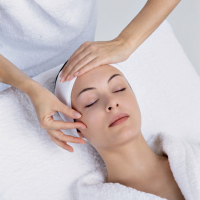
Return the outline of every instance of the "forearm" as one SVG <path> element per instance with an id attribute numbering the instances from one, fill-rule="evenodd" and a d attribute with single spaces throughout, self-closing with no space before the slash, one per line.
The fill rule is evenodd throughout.
<path id="1" fill-rule="evenodd" d="M 23 91 L 24 92 L 28 93 L 32 86 L 38 83 L 36 82 L 28 76 L 18 68 L 12 63 L 3 56 L 0 53 L 0 82 L 1 82 L 14 86 L 14 87 L 19 89 Z"/>
<path id="2" fill-rule="evenodd" d="M 177 5 L 180 1 L 181 0 L 148 0 L 144 7 L 143 8 L 138 14 L 125 28 L 119 35 L 118 38 L 122 37 L 129 45 L 131 49 L 131 52 L 133 52 L 151 35 L 166 18 Z"/>

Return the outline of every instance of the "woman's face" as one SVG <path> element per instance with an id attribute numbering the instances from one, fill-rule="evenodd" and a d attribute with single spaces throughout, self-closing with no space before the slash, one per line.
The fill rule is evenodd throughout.
<path id="1" fill-rule="evenodd" d="M 97 149 L 95 150 L 114 148 L 124 144 L 128 142 L 132 139 L 137 135 L 141 133 L 141 115 L 139 107 L 134 93 L 130 87 L 126 79 L 122 73 L 116 68 L 110 65 L 104 65 L 95 68 L 89 71 L 77 78 L 74 84 L 72 91 L 71 99 L 72 103 L 72 108 L 76 110 L 82 114 L 81 118 L 76 120 L 84 123 L 87 127 L 86 129 L 80 129 L 83 136 Z M 114 116 L 121 113 L 125 113 L 129 115 L 123 123 L 113 126 L 109 127 L 110 123 Z M 87 88 L 94 88 L 92 89 L 83 90 Z"/>

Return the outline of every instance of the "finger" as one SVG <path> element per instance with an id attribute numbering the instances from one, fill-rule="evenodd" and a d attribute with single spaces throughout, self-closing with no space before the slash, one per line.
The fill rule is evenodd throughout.
<path id="1" fill-rule="evenodd" d="M 67 122 L 58 120 L 54 120 L 53 117 L 54 116 L 50 116 L 46 118 L 40 125 L 47 130 L 52 129 L 70 129 L 79 128 L 83 129 L 87 127 L 86 126 L 84 123 L 80 122 L 76 121 L 78 122 Z"/>
<path id="2" fill-rule="evenodd" d="M 74 57 L 75 57 L 74 54 L 68 59 L 68 61 L 65 65 L 60 74 L 61 79 L 63 76 L 64 78 L 64 74 L 65 74 L 67 69 L 68 69 L 70 65 L 73 61 Z M 84 48 L 79 47 L 76 51 L 80 53 L 85 50 L 84 49 Z"/>
<path id="3" fill-rule="evenodd" d="M 64 130 L 69 129 L 73 129 L 77 128 L 77 129 L 81 128 L 79 129 L 83 129 L 87 128 L 84 123 L 80 122 L 68 122 L 56 120 L 53 121 L 55 122 L 50 122 L 46 123 L 46 125 L 41 127 L 45 128 L 47 130 L 55 129 L 53 130 L 60 129 Z"/>
<path id="4" fill-rule="evenodd" d="M 50 134 L 48 132 L 48 134 L 52 141 L 53 141 L 59 146 L 66 150 L 71 151 L 69 152 L 73 152 L 73 149 L 70 145 L 66 144 L 66 142 L 61 141 L 54 137 Z"/>
<path id="5" fill-rule="evenodd" d="M 40 123 L 41 127 L 45 128 L 46 129 L 64 129 L 81 128 L 87 128 L 87 127 L 84 123 L 80 122 L 67 122 L 58 120 L 54 120 L 53 116 L 51 115 L 46 117 Z M 69 117 L 73 119 L 78 119 L 82 117 L 82 116 L 79 112 L 75 111 L 58 100 L 58 102 L 54 108 L 54 110 L 58 111 Z M 79 114 L 80 116 L 79 118 L 76 114 Z"/>
<path id="6" fill-rule="evenodd" d="M 84 139 L 77 137 L 76 137 L 69 135 L 65 135 L 62 131 L 58 130 L 50 130 L 47 132 L 59 140 L 62 141 L 73 143 L 78 143 L 85 144 L 85 143 Z"/>
<path id="7" fill-rule="evenodd" d="M 64 68 L 61 73 L 62 78 L 63 76 L 68 68 L 69 68 L 69 66 L 75 57 L 83 51 L 84 51 L 85 47 L 86 49 L 88 45 L 90 45 L 91 42 L 87 41 L 85 42 L 72 54 Z"/>
<path id="8" fill-rule="evenodd" d="M 66 115 L 71 118 L 75 119 L 80 118 L 82 117 L 81 113 L 78 112 L 66 105 L 60 101 L 59 100 L 59 105 L 54 109 L 64 114 L 65 115 Z"/>
<path id="9" fill-rule="evenodd" d="M 80 76 L 88 71 L 100 66 L 101 65 L 103 65 L 102 61 L 103 62 L 100 58 L 101 57 L 97 57 L 91 61 L 86 65 L 79 70 L 77 71 L 79 72 L 77 76 Z"/>
<path id="10" fill-rule="evenodd" d="M 75 67 L 75 69 L 77 68 L 76 65 L 81 62 L 82 59 L 86 56 L 91 53 L 91 50 L 88 48 L 85 49 L 81 52 L 70 62 L 68 66 L 63 73 L 63 76 L 61 77 L 66 78 L 63 80 L 67 80 L 67 78 L 71 70 L 73 70 Z M 92 59 L 91 57 L 90 59 Z"/>
<path id="11" fill-rule="evenodd" d="M 74 66 L 71 70 L 68 75 L 70 75 L 70 78 L 68 80 L 70 81 L 71 80 L 80 73 L 80 70 L 85 67 L 87 67 L 88 71 L 94 68 L 94 66 L 90 65 L 92 67 L 88 68 L 87 65 L 88 67 L 88 63 L 89 63 L 95 59 L 96 57 L 97 59 L 97 57 L 96 53 L 91 52 L 91 53 L 87 55 Z M 79 72 L 78 73 L 78 74 L 75 73 Z"/>

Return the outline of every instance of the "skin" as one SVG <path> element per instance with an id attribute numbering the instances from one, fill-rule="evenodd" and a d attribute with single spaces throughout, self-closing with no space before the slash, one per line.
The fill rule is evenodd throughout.
<path id="1" fill-rule="evenodd" d="M 101 67 L 92 70 L 77 78 L 73 87 L 71 96 L 72 108 L 82 113 L 82 117 L 75 121 L 83 122 L 88 128 L 78 131 L 79 135 L 86 138 L 92 146 L 96 149 L 103 159 L 106 165 L 108 173 L 108 177 L 107 182 L 119 183 L 138 190 L 154 194 L 167 199 L 178 199 L 182 200 L 184 199 L 178 186 L 173 177 L 168 160 L 167 155 L 160 156 L 154 153 L 150 148 L 144 138 L 141 131 L 141 114 L 134 91 L 132 90 L 123 74 L 116 68 L 106 64 Z M 126 121 L 113 127 L 109 127 L 110 122 L 114 115 L 119 113 L 127 113 L 129 117 Z M 95 89 L 84 92 L 77 98 L 79 92 L 88 87 L 95 87 Z M 116 76 L 107 84 L 107 80 L 114 74 L 121 74 L 121 76 Z M 96 103 L 89 107 L 85 107 L 97 101 Z M 127 89 L 123 91 L 118 91 L 124 88 Z"/>

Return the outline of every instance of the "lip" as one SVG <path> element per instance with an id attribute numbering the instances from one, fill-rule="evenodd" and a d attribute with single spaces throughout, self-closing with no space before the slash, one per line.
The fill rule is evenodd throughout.
<path id="1" fill-rule="evenodd" d="M 115 115 L 112 119 L 109 126 L 110 128 L 113 124 L 114 123 L 118 120 L 125 117 L 129 117 L 130 116 L 126 113 L 122 113 Z"/>

